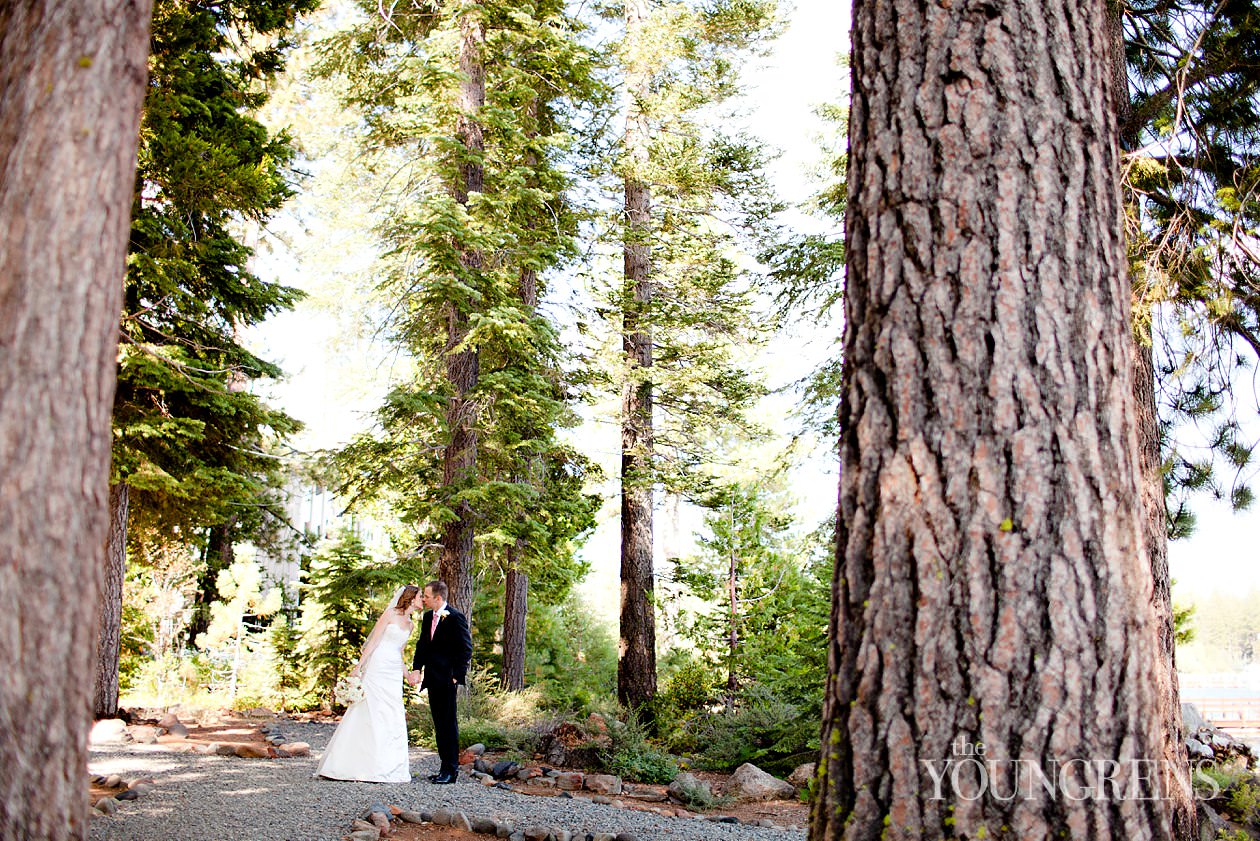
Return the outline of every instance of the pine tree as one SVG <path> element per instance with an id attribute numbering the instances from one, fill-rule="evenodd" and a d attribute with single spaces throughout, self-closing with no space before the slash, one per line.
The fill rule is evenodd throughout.
<path id="1" fill-rule="evenodd" d="M 388 319 L 395 341 L 416 366 L 411 378 L 393 389 L 377 416 L 379 428 L 339 454 L 347 489 L 358 501 L 381 500 L 405 521 L 420 552 L 441 543 L 439 574 L 459 576 L 451 601 L 462 608 L 472 599 L 473 573 L 490 582 L 510 578 L 518 601 L 526 579 L 543 576 L 542 592 L 558 598 L 581 569 L 571 558 L 570 540 L 590 525 L 595 500 L 581 492 L 588 463 L 556 439 L 556 428 L 571 423 L 570 394 L 555 328 L 540 312 L 549 272 L 573 258 L 577 217 L 565 195 L 572 178 L 560 166 L 575 112 L 588 91 L 596 89 L 589 52 L 576 44 L 573 23 L 559 2 L 435 6 L 423 14 L 398 12 L 382 27 L 372 6 L 367 21 L 329 43 L 325 72 L 345 79 L 348 101 L 367 114 L 366 143 L 376 167 L 405 167 L 410 174 L 400 186 L 388 188 L 379 234 L 389 250 L 382 266 L 381 292 L 395 303 Z M 471 62 L 484 69 L 481 104 L 472 114 L 464 80 Z M 476 358 L 476 382 L 452 383 L 448 362 Z M 454 462 L 436 453 L 468 453 L 475 438 L 476 461 L 461 463 L 459 482 L 448 469 Z M 471 160 L 480 166 L 478 190 L 465 190 Z M 476 546 L 476 569 L 461 560 Z M 466 141 L 475 134 L 479 151 L 470 155 Z M 515 600 L 509 617 L 523 616 Z M 466 435 L 453 420 L 469 423 Z"/>
<path id="2" fill-rule="evenodd" d="M 168 534 L 190 545 L 198 534 L 209 534 L 206 568 L 199 582 L 200 618 L 194 622 L 194 635 L 205 629 L 215 576 L 229 565 L 231 541 L 266 528 L 281 475 L 267 446 L 299 428 L 295 420 L 271 407 L 245 387 L 256 379 L 279 377 L 279 370 L 243 347 L 239 331 L 293 305 L 299 292 L 252 274 L 242 224 L 263 224 L 291 195 L 293 147 L 287 135 L 270 135 L 251 114 L 266 101 L 265 82 L 280 70 L 295 16 L 316 6 L 316 0 L 239 0 L 204 7 L 179 0 L 158 0 L 154 8 L 149 83 L 141 127 L 113 418 L 113 499 L 130 510 L 116 516 L 106 567 L 112 586 L 104 604 L 119 606 L 128 522 L 137 523 L 142 534 Z M 112 646 L 98 656 L 97 715 L 111 715 L 117 704 L 117 648 Z M 116 616 L 110 616 L 101 639 L 112 640 Z"/>
<path id="3" fill-rule="evenodd" d="M 612 384 L 621 394 L 621 653 L 618 672 L 618 698 L 628 706 L 646 710 L 656 691 L 653 519 L 654 489 L 658 485 L 675 492 L 694 493 L 703 486 L 704 439 L 724 424 L 738 424 L 759 387 L 734 358 L 732 344 L 756 342 L 745 281 L 737 263 L 738 232 L 754 227 L 771 209 L 761 172 L 761 153 L 757 143 L 712 129 L 714 112 L 737 90 L 739 59 L 769 34 L 774 12 L 773 3 L 736 0 L 709 5 L 633 0 L 625 4 L 619 71 L 626 89 L 626 113 L 616 170 L 622 181 L 621 223 L 617 228 L 623 259 L 622 279 L 612 294 L 609 311 L 621 340 L 621 359 Z"/>

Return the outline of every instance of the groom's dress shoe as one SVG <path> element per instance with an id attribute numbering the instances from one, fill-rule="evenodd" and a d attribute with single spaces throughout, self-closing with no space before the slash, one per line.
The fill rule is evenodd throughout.
<path id="1" fill-rule="evenodd" d="M 431 782 L 435 784 L 454 784 L 457 780 L 457 775 L 450 773 L 441 773 L 431 778 Z"/>
<path id="2" fill-rule="evenodd" d="M 434 774 L 428 775 L 428 780 L 432 783 L 437 782 L 438 778 L 442 776 L 439 772 Z"/>

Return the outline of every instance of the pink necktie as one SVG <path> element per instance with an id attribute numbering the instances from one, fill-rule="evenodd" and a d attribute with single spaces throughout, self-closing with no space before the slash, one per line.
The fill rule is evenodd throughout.
<path id="1" fill-rule="evenodd" d="M 432 615 L 430 638 L 433 639 L 435 635 L 439 619 L 439 615 L 437 611 L 434 611 Z"/>

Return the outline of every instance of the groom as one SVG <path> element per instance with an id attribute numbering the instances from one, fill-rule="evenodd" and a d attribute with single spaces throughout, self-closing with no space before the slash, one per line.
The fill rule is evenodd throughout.
<path id="1" fill-rule="evenodd" d="M 448 586 L 444 581 L 432 581 L 424 587 L 422 602 L 426 609 L 421 620 L 421 632 L 416 647 L 411 671 L 405 678 L 412 687 L 419 683 L 423 669 L 423 688 L 427 688 L 441 765 L 438 773 L 429 777 L 431 783 L 449 784 L 457 781 L 459 744 L 456 714 L 456 693 L 458 684 L 464 684 L 472 653 L 472 643 L 468 622 L 464 615 L 447 604 Z"/>

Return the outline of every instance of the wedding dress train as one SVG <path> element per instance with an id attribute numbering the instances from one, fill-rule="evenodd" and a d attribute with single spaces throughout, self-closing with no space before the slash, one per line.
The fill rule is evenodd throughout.
<path id="1" fill-rule="evenodd" d="M 390 622 L 383 631 L 384 635 L 364 666 L 361 678 L 365 697 L 349 706 L 324 752 L 315 774 L 333 779 L 378 782 L 410 782 L 407 734 L 403 701 L 403 664 L 401 652 L 410 635 L 409 631 Z"/>

